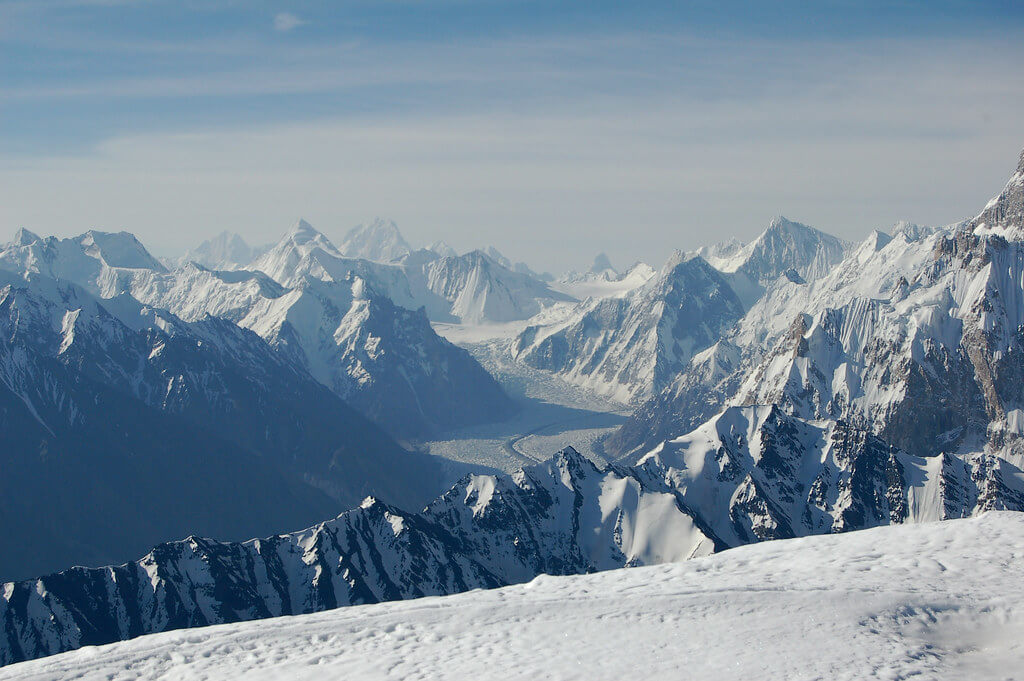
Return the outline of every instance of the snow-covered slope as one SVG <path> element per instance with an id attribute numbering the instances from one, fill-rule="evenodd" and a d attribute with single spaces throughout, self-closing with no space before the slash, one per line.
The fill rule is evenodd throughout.
<path id="1" fill-rule="evenodd" d="M 238 322 L 262 335 L 269 343 L 305 366 L 314 377 L 368 416 L 400 436 L 421 436 L 443 429 L 497 420 L 513 412 L 514 406 L 495 380 L 466 352 L 436 334 L 423 310 L 409 311 L 376 292 L 360 277 L 353 275 L 342 281 L 323 282 L 310 278 L 281 296 L 262 300 Z"/>
<path id="2" fill-rule="evenodd" d="M 126 232 L 109 233 L 92 230 L 76 237 L 62 239 L 51 237 L 42 238 L 21 228 L 12 241 L 0 247 L 0 269 L 18 273 L 33 273 L 54 279 L 72 281 L 103 297 L 112 297 L 118 294 L 137 272 L 166 272 L 166 268 L 144 248 L 134 236 Z"/>
<path id="3" fill-rule="evenodd" d="M 603 274 L 571 272 L 550 283 L 550 287 L 580 300 L 590 298 L 621 297 L 627 293 L 645 284 L 659 272 L 646 263 L 638 262 L 628 269 L 625 273 L 612 277 L 607 271 Z"/>
<path id="4" fill-rule="evenodd" d="M 790 277 L 811 281 L 826 275 L 844 256 L 849 244 L 816 229 L 780 216 L 773 219 L 765 230 L 753 241 L 744 246 L 735 240 L 699 249 L 695 251 L 717 269 L 729 275 L 730 284 L 747 307 L 753 304 L 770 284 L 784 274 L 791 271 Z"/>
<path id="5" fill-rule="evenodd" d="M 822 277 L 844 254 L 846 243 L 810 227 L 777 217 L 757 239 L 746 245 L 733 242 L 709 247 L 693 253 L 675 254 L 657 276 L 649 277 L 641 287 L 629 283 L 644 280 L 644 266 L 635 267 L 622 277 L 615 275 L 607 258 L 598 257 L 590 273 L 566 276 L 560 283 L 563 290 L 596 294 L 559 322 L 529 326 L 517 339 L 511 350 L 516 359 L 536 368 L 551 371 L 569 381 L 625 402 L 643 401 L 654 397 L 669 387 L 694 356 L 716 343 L 775 280 L 802 282 Z"/>
<path id="6" fill-rule="evenodd" d="M 602 470 L 569 448 L 548 462 L 508 476 L 471 475 L 429 505 L 421 514 L 410 514 L 372 499 L 332 520 L 298 533 L 238 544 L 195 538 L 159 546 L 138 562 L 114 568 L 74 569 L 35 580 L 0 585 L 0 664 L 164 630 L 322 610 L 347 605 L 449 593 L 525 581 L 541 573 L 566 574 L 677 560 L 708 553 L 715 547 L 678 505 L 673 494 L 660 487 L 649 487 L 628 471 Z"/>
<path id="7" fill-rule="evenodd" d="M 545 283 L 530 275 L 512 271 L 496 262 L 481 251 L 473 251 L 462 256 L 433 258 L 421 263 L 407 262 L 407 270 L 414 289 L 428 291 L 450 302 L 450 314 L 464 324 L 499 323 L 527 319 L 539 313 L 546 306 L 559 302 L 575 302 L 570 296 L 553 290 Z"/>
<path id="8" fill-rule="evenodd" d="M 401 234 L 396 224 L 392 221 L 383 219 L 378 217 L 369 223 L 359 225 L 350 230 L 343 238 L 338 247 L 339 252 L 348 257 L 387 263 L 397 261 L 411 253 L 412 249 Z"/>
<path id="9" fill-rule="evenodd" d="M 664 443 L 641 459 L 636 469 L 676 491 L 686 508 L 707 534 L 721 544 L 731 546 L 763 540 L 843 531 L 893 523 L 917 522 L 963 517 L 994 509 L 1024 511 L 1024 474 L 1016 465 L 987 452 L 965 457 L 942 455 L 928 458 L 908 455 L 867 431 L 841 421 L 799 419 L 773 406 L 729 407 L 689 434 Z"/>
<path id="10" fill-rule="evenodd" d="M 207 313 L 222 316 L 259 334 L 271 345 L 349 403 L 393 433 L 402 436 L 423 436 L 437 430 L 494 420 L 510 413 L 513 406 L 496 381 L 466 352 L 437 335 L 423 311 L 414 311 L 398 306 L 354 273 L 341 280 L 300 279 L 291 287 L 282 287 L 258 272 L 213 272 L 186 267 L 169 276 L 158 277 L 132 289 L 135 296 L 151 304 L 165 306 L 188 318 L 200 318 Z"/>
<path id="11" fill-rule="evenodd" d="M 0 669 L 0 679 L 25 681 L 60 678 L 113 681 L 141 678 L 292 679 L 350 678 L 369 679 L 415 678 L 464 679 L 499 673 L 509 679 L 566 678 L 820 679 L 845 680 L 902 678 L 996 680 L 1015 679 L 1024 651 L 1024 604 L 1018 586 L 1024 577 L 1024 515 L 992 512 L 980 518 L 760 544 L 689 562 L 568 577 L 540 577 L 524 585 L 439 598 L 347 608 L 325 613 L 146 636 L 130 642 L 78 651 Z"/>
<path id="12" fill-rule="evenodd" d="M 569 381 L 625 402 L 649 397 L 662 389 L 684 368 L 691 357 L 716 341 L 743 313 L 742 305 L 721 274 L 699 257 L 686 257 L 676 252 L 657 275 L 642 286 L 619 297 L 586 300 L 564 320 L 549 325 L 531 325 L 519 335 L 512 347 L 514 357 L 530 366 L 550 371 Z"/>

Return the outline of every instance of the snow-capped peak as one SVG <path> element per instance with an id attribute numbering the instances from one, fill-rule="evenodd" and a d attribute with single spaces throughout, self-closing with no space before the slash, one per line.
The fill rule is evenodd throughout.
<path id="1" fill-rule="evenodd" d="M 269 247 L 255 248 L 251 247 L 241 236 L 235 233 L 224 231 L 213 238 L 205 241 L 195 248 L 188 251 L 179 260 L 179 265 L 183 266 L 187 263 L 192 262 L 212 270 L 232 270 L 242 268 Z"/>
<path id="2" fill-rule="evenodd" d="M 40 240 L 40 237 L 26 228 L 19 228 L 15 234 L 12 243 L 10 244 L 18 246 L 26 246 Z"/>
<path id="3" fill-rule="evenodd" d="M 291 226 L 282 239 L 282 241 L 289 241 L 295 244 L 300 245 L 305 244 L 311 241 L 324 240 L 328 239 L 304 219 L 300 218 Z"/>
<path id="4" fill-rule="evenodd" d="M 301 218 L 296 222 L 274 246 L 252 263 L 249 267 L 263 272 L 279 283 L 290 286 L 295 285 L 306 273 L 320 278 L 326 278 L 317 262 L 316 253 L 323 252 L 334 258 L 344 258 L 328 238 Z"/>
<path id="5" fill-rule="evenodd" d="M 160 272 L 166 271 L 165 267 L 149 253 L 133 234 L 124 231 L 115 233 L 90 230 L 75 239 L 81 246 L 87 255 L 101 260 L 107 265 L 111 267 L 134 269 L 148 269 Z"/>
<path id="6" fill-rule="evenodd" d="M 989 233 L 996 233 L 1006 238 L 1015 240 L 1024 238 L 1024 152 L 1022 152 L 1016 170 L 998 196 L 990 200 L 983 210 L 972 222 L 973 232 L 979 236 Z"/>
<path id="7" fill-rule="evenodd" d="M 430 245 L 427 249 L 442 257 L 457 257 L 458 253 L 453 247 L 443 240 L 439 240 Z"/>
<path id="8" fill-rule="evenodd" d="M 675 248 L 672 253 L 663 265 L 659 273 L 660 277 L 663 278 L 669 275 L 678 267 L 682 264 L 699 258 L 703 261 L 700 255 L 690 252 L 685 252 Z M 650 286 L 653 279 L 648 284 Z"/>
<path id="9" fill-rule="evenodd" d="M 346 234 L 339 247 L 339 251 L 347 257 L 363 259 L 380 262 L 392 262 L 400 259 L 411 253 L 412 249 L 402 236 L 395 222 L 378 217 L 371 222 L 358 225 L 352 229 Z"/>
<path id="10" fill-rule="evenodd" d="M 894 237 L 903 236 L 908 242 L 920 240 L 936 232 L 935 228 L 916 224 L 905 220 L 902 220 L 895 223 L 888 232 Z"/>
<path id="11" fill-rule="evenodd" d="M 731 256 L 710 260 L 711 264 L 721 271 L 741 275 L 748 282 L 735 282 L 737 286 L 744 284 L 765 287 L 789 269 L 794 269 L 804 279 L 809 281 L 825 276 L 844 256 L 850 245 L 835 237 L 804 224 L 792 221 L 782 216 L 776 216 L 758 237 Z M 752 295 L 747 301 L 757 297 Z"/>

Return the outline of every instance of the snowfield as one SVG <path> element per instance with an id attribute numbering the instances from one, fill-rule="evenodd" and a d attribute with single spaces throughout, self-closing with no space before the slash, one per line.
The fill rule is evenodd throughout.
<path id="1" fill-rule="evenodd" d="M 763 543 L 681 563 L 569 577 L 541 577 L 522 585 L 445 597 L 344 608 L 330 612 L 171 632 L 0 668 L 0 679 L 246 679 L 601 679 L 1015 679 L 1024 674 L 1024 513 L 991 512 L 975 518 Z"/>

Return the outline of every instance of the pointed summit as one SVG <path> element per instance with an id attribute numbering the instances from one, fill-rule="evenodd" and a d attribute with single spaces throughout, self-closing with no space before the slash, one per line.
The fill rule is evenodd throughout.
<path id="1" fill-rule="evenodd" d="M 733 257 L 715 266 L 723 271 L 743 273 L 754 283 L 765 286 L 772 282 L 788 269 L 794 269 L 806 280 L 812 280 L 824 275 L 843 258 L 849 247 L 847 243 L 831 235 L 804 224 L 790 220 L 780 215 L 772 219 L 768 227 L 753 241 L 742 248 Z"/>
<path id="2" fill-rule="evenodd" d="M 494 262 L 506 268 L 511 270 L 513 266 L 511 261 L 503 254 L 499 250 L 492 246 L 488 246 L 481 249 L 476 249 L 476 251 L 481 253 Z"/>
<path id="3" fill-rule="evenodd" d="M 457 257 L 458 255 L 457 251 L 445 241 L 440 240 L 435 242 L 428 247 L 428 250 L 432 251 L 442 257 Z"/>
<path id="4" fill-rule="evenodd" d="M 283 238 L 301 244 L 323 235 L 319 232 L 308 222 L 304 218 L 299 218 L 290 228 L 286 233 Z"/>
<path id="5" fill-rule="evenodd" d="M 295 286 L 304 274 L 312 274 L 322 279 L 322 268 L 311 261 L 315 261 L 319 253 L 325 253 L 332 258 L 342 258 L 335 246 L 321 233 L 303 219 L 298 219 L 277 243 L 247 266 L 248 269 L 254 269 L 262 272 L 278 283 L 287 286 Z"/>
<path id="6" fill-rule="evenodd" d="M 190 250 L 179 260 L 180 264 L 193 262 L 211 270 L 229 270 L 238 269 L 249 263 L 267 248 L 251 248 L 241 236 L 235 233 L 224 231 L 212 239 L 205 241 L 194 249 Z"/>
<path id="7" fill-rule="evenodd" d="M 301 218 L 294 223 L 275 246 L 271 250 L 271 252 L 297 248 L 301 255 L 305 255 L 315 249 L 321 248 L 339 256 L 339 251 L 329 239 L 305 220 Z"/>
<path id="8" fill-rule="evenodd" d="M 20 246 L 25 246 L 40 240 L 39 236 L 25 228 L 19 228 L 15 234 L 12 244 Z"/>
<path id="9" fill-rule="evenodd" d="M 1011 231 L 1011 235 L 1015 238 L 1019 238 L 1019 234 L 1024 233 L 1024 151 L 1022 151 L 1016 171 L 1011 177 L 1000 194 L 989 201 L 985 208 L 971 223 L 971 228 L 977 233 L 981 230 L 992 230 Z"/>
<path id="10" fill-rule="evenodd" d="M 606 253 L 602 252 L 596 256 L 590 269 L 591 273 L 601 274 L 609 271 L 614 274 L 618 274 Z"/>
<path id="11" fill-rule="evenodd" d="M 382 219 L 378 217 L 371 222 L 358 225 L 347 233 L 341 243 L 339 249 L 341 253 L 350 258 L 357 258 L 379 262 L 392 262 L 400 259 L 410 254 L 412 249 L 403 237 L 394 221 Z"/>

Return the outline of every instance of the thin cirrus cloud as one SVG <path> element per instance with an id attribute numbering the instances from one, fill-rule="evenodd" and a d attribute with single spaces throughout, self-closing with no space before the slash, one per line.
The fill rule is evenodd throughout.
<path id="1" fill-rule="evenodd" d="M 274 17 L 273 24 L 275 30 L 281 32 L 287 32 L 306 24 L 307 22 L 301 19 L 295 15 L 289 12 L 281 12 Z"/>

